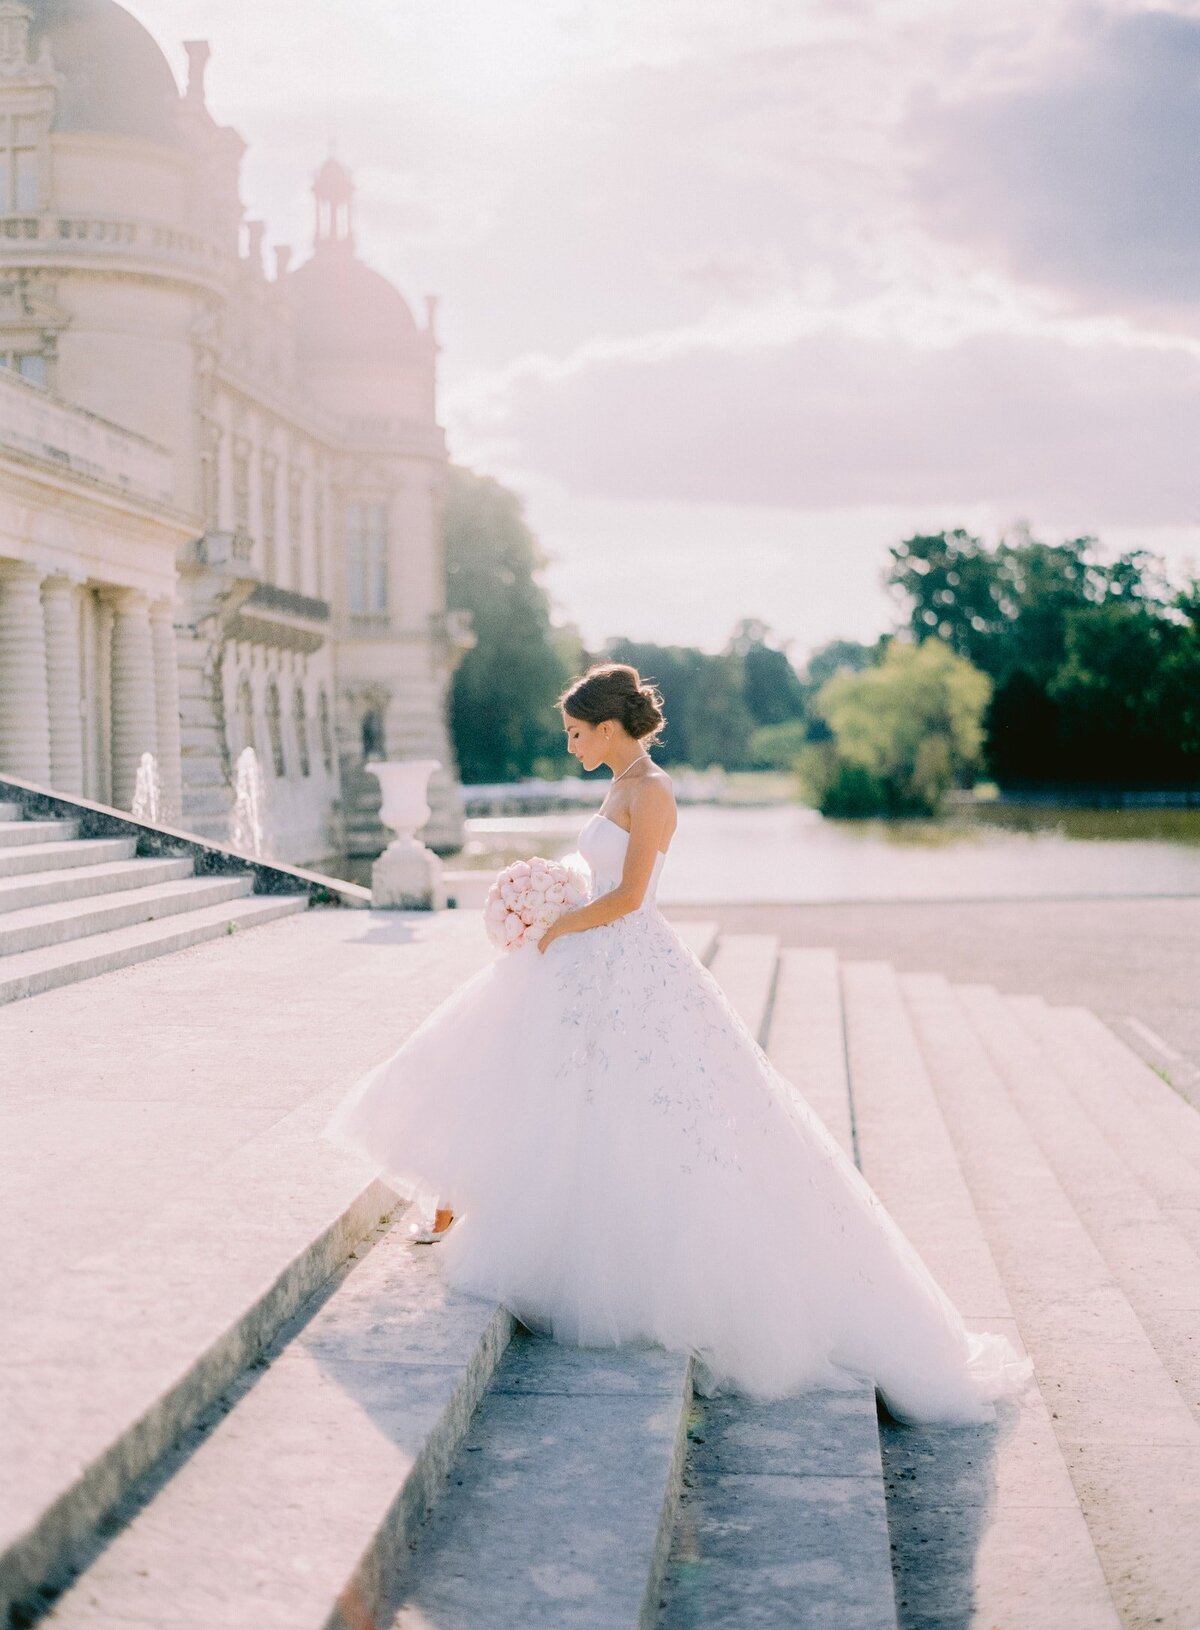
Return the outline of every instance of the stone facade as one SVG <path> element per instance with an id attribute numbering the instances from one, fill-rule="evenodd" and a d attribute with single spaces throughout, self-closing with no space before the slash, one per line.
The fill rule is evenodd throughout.
<path id="1" fill-rule="evenodd" d="M 432 785 L 429 842 L 452 849 L 462 833 L 445 710 L 450 675 L 471 635 L 445 607 L 441 528 L 447 453 L 435 406 L 437 346 L 432 299 L 418 324 L 400 293 L 355 254 L 352 177 L 331 158 L 314 180 L 316 227 L 312 257 L 293 269 L 289 250 L 277 247 L 267 274 L 261 222 L 245 221 L 238 189 L 243 140 L 213 119 L 204 100 L 207 44 L 189 43 L 190 80 L 182 96 L 156 42 L 115 0 L 0 0 L 0 769 L 128 808 L 141 753 L 158 757 L 166 816 L 205 837 L 227 838 L 236 754 L 253 744 L 266 777 L 270 847 L 279 859 L 311 863 L 340 852 L 372 856 L 385 846 L 376 781 L 362 770 L 365 757 L 437 757 L 446 767 Z"/>

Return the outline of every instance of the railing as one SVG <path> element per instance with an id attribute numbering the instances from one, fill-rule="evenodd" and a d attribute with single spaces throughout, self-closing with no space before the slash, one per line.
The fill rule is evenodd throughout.
<path id="1" fill-rule="evenodd" d="M 134 495 L 160 502 L 173 501 L 173 463 L 169 451 L 139 435 L 61 400 L 7 370 L 0 370 L 0 444 L 64 469 L 106 483 Z"/>

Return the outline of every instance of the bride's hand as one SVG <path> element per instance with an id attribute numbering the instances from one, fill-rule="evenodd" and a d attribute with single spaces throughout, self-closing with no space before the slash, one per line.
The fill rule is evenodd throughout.
<path id="1" fill-rule="evenodd" d="M 539 953 L 544 953 L 555 938 L 555 926 L 551 925 L 546 930 L 539 940 L 535 941 Z"/>

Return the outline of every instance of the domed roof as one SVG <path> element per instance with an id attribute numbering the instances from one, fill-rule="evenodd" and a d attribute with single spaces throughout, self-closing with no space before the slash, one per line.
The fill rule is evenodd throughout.
<path id="1" fill-rule="evenodd" d="M 332 154 L 324 162 L 317 173 L 313 186 L 313 192 L 319 198 L 348 202 L 352 197 L 355 190 L 352 176 L 346 166 Z"/>
<path id="2" fill-rule="evenodd" d="M 114 0 L 25 0 L 33 14 L 30 30 L 30 55 L 35 59 L 48 39 L 54 66 L 66 79 L 58 94 L 55 129 L 132 137 L 160 144 L 179 145 L 181 139 L 175 116 L 180 94 L 166 57 L 148 30 Z"/>
<path id="3" fill-rule="evenodd" d="M 287 279 L 297 310 L 297 338 L 302 361 L 311 365 L 333 360 L 392 363 L 412 359 L 421 336 L 409 306 L 396 287 L 357 258 L 347 243 L 323 245 Z"/>

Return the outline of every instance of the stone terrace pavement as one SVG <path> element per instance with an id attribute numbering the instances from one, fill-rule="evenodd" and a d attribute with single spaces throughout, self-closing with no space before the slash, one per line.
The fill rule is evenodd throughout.
<path id="1" fill-rule="evenodd" d="M 37 1251 L 6 1253 L 0 1268 L 0 1305 L 29 1311 L 40 1305 L 61 1273 L 87 1264 L 136 1236 L 191 1184 L 255 1149 L 303 1106 L 316 1124 L 355 1080 L 402 1041 L 434 1004 L 491 954 L 475 918 L 330 910 L 310 911 L 271 925 L 267 932 L 232 936 L 46 993 L 0 1010 L 0 1199 L 6 1239 L 37 1241 Z"/>

